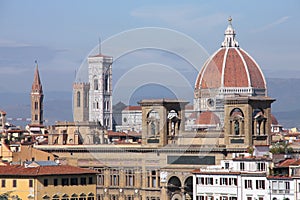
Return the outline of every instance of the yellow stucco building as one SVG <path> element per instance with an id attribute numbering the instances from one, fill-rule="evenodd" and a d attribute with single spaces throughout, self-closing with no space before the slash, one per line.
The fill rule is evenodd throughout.
<path id="1" fill-rule="evenodd" d="M 6 196 L 10 199 L 20 199 L 25 200 L 29 199 L 36 200 L 46 199 L 50 200 L 94 200 L 96 196 L 96 171 L 65 165 L 57 165 L 53 162 L 46 161 L 44 162 L 34 162 L 28 165 L 20 166 L 22 165 L 16 165 L 0 166 L 0 197 Z"/>

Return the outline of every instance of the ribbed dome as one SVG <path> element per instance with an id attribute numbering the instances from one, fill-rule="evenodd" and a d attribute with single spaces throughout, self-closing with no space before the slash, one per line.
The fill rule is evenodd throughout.
<path id="1" fill-rule="evenodd" d="M 195 85 L 195 89 L 215 89 L 219 88 L 226 89 L 239 88 L 242 90 L 235 90 L 235 93 L 251 93 L 254 89 L 262 90 L 266 90 L 266 82 L 263 74 L 259 66 L 251 56 L 245 51 L 239 47 L 238 43 L 235 39 L 235 32 L 231 24 L 231 19 L 228 21 L 230 22 L 225 32 L 225 38 L 221 48 L 217 51 L 207 60 L 197 78 Z M 222 91 L 226 93 L 227 89 Z"/>

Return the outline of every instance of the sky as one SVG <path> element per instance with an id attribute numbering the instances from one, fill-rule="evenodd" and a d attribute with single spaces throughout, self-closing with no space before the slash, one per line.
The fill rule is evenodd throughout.
<path id="1" fill-rule="evenodd" d="M 157 0 L 145 1 L 111 1 L 91 0 L 87 1 L 65 0 L 40 1 L 36 0 L 19 1 L 13 0 L 0 0 L 0 92 L 30 92 L 36 59 L 38 62 L 44 93 L 51 91 L 72 91 L 72 85 L 75 80 L 82 80 L 77 73 L 85 71 L 87 56 L 99 52 L 114 57 L 113 72 L 113 85 L 120 92 L 128 89 L 119 87 L 134 82 L 133 91 L 147 83 L 151 83 L 161 85 L 184 95 L 192 95 L 194 83 L 198 73 L 208 56 L 219 49 L 224 37 L 224 32 L 228 24 L 227 20 L 230 15 L 233 19 L 232 24 L 237 34 L 236 38 L 242 48 L 246 50 L 258 63 L 267 78 L 300 78 L 300 24 L 300 1 L 296 0 L 277 1 L 271 0 L 261 1 L 257 0 L 245 1 L 203 1 L 199 0 L 191 1 L 161 1 Z M 189 92 L 176 86 L 189 87 Z M 101 51 L 97 46 L 101 42 Z M 137 82 L 141 79 L 147 81 Z"/>

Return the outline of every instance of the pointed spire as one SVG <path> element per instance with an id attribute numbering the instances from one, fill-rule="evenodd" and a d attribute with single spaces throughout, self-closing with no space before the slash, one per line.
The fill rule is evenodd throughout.
<path id="1" fill-rule="evenodd" d="M 40 79 L 38 67 L 38 65 L 37 61 L 35 61 L 36 67 L 34 75 L 34 78 L 32 86 L 32 92 L 34 92 L 43 93 L 42 86 Z"/>
<path id="2" fill-rule="evenodd" d="M 232 19 L 230 16 L 228 19 L 228 26 L 226 30 L 225 31 L 225 38 L 223 42 L 222 43 L 222 47 L 239 47 L 238 43 L 235 39 L 235 31 L 232 26 Z"/>

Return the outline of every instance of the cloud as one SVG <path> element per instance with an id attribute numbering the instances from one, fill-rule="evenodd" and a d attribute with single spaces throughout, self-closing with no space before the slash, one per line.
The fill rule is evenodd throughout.
<path id="1" fill-rule="evenodd" d="M 156 6 L 138 8 L 130 12 L 131 16 L 143 19 L 155 20 L 159 22 L 162 22 L 175 27 L 188 29 L 195 30 L 199 31 L 199 25 L 205 25 L 205 29 L 210 29 L 221 24 L 224 24 L 224 20 L 229 16 L 224 13 L 219 13 L 221 12 L 210 14 L 206 14 L 206 8 L 204 7 L 199 8 L 194 6 L 190 6 L 188 5 L 184 6 L 164 6 L 154 7 Z"/>
<path id="2" fill-rule="evenodd" d="M 262 32 L 273 28 L 277 26 L 286 22 L 290 17 L 291 16 L 284 16 L 277 20 L 262 27 L 258 29 L 252 31 L 255 33 Z"/>
<path id="3" fill-rule="evenodd" d="M 6 42 L 2 39 L 0 42 L 0 67 L 1 69 L 5 68 L 7 69 L 10 67 L 15 69 L 19 68 L 21 71 L 25 69 L 32 69 L 34 65 L 34 61 L 39 59 L 42 63 L 46 63 L 50 62 L 62 52 L 66 50 L 60 50 L 52 49 L 51 47 L 41 46 L 36 46 L 11 42 Z M 17 73 L 20 71 L 16 70 L 4 70 L 10 73 L 14 71 Z"/>
<path id="4" fill-rule="evenodd" d="M 28 44 L 19 42 L 11 40 L 4 39 L 0 39 L 0 47 L 26 47 L 31 45 Z"/>

